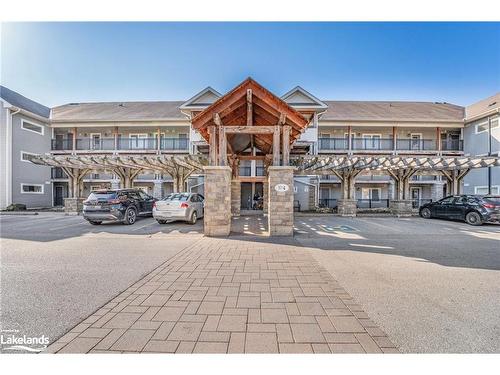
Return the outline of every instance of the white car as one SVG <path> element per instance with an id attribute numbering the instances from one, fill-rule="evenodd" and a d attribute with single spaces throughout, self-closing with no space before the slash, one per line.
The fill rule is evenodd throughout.
<path id="1" fill-rule="evenodd" d="M 155 202 L 152 212 L 154 217 L 159 224 L 164 224 L 170 221 L 174 221 L 178 220 L 185 221 L 191 224 L 195 224 L 198 219 L 203 217 L 204 213 L 204 198 L 202 195 L 194 193 L 186 193 L 173 193 L 162 199 Z"/>

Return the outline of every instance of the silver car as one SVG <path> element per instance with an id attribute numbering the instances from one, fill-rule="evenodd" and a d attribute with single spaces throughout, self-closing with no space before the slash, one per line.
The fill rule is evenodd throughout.
<path id="1" fill-rule="evenodd" d="M 162 199 L 163 200 L 156 201 L 153 207 L 153 216 L 159 224 L 164 224 L 170 221 L 180 220 L 185 221 L 191 224 L 195 224 L 198 218 L 204 217 L 204 198 L 202 195 L 194 193 L 173 193 Z"/>

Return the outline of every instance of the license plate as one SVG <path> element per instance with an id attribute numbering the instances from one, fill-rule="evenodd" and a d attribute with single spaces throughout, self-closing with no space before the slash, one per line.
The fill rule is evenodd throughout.
<path id="1" fill-rule="evenodd" d="M 167 212 L 166 211 L 165 216 L 170 217 L 172 216 L 172 213 L 171 212 Z"/>
<path id="2" fill-rule="evenodd" d="M 88 205 L 87 210 L 99 210 L 103 207 L 100 205 L 96 205 L 94 206 L 89 206 Z"/>

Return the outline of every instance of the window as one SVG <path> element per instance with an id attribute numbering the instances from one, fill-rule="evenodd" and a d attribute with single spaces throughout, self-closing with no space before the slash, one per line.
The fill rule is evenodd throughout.
<path id="1" fill-rule="evenodd" d="M 487 195 L 489 194 L 488 190 L 488 186 L 475 186 L 475 194 L 480 195 Z M 500 194 L 500 186 L 491 186 L 491 193 L 492 195 L 496 195 Z"/>
<path id="2" fill-rule="evenodd" d="M 21 151 L 21 158 L 20 160 L 24 162 L 31 162 L 31 158 L 37 154 L 31 153 L 29 152 Z"/>
<path id="3" fill-rule="evenodd" d="M 481 133 L 487 131 L 488 131 L 489 127 L 488 120 L 486 120 L 476 125 L 476 135 L 477 133 Z M 495 128 L 499 127 L 499 121 L 497 116 L 496 118 L 492 119 L 491 120 L 491 129 L 495 129 Z"/>
<path id="4" fill-rule="evenodd" d="M 21 183 L 21 193 L 26 194 L 44 194 L 44 185 L 42 184 L 33 184 Z"/>
<path id="5" fill-rule="evenodd" d="M 21 123 L 21 127 L 22 129 L 36 133 L 40 135 L 44 135 L 44 127 L 40 125 L 29 122 L 23 119 Z"/>
<path id="6" fill-rule="evenodd" d="M 364 148 L 362 149 L 378 149 L 380 148 L 380 144 L 381 136 L 380 134 L 363 134 L 363 144 Z"/>
<path id="7" fill-rule="evenodd" d="M 362 188 L 362 199 L 369 199 L 373 201 L 380 201 L 381 193 L 381 188 Z"/>
<path id="8" fill-rule="evenodd" d="M 439 201 L 442 204 L 450 204 L 454 201 L 455 197 L 454 196 L 450 196 L 450 197 L 443 198 L 443 199 Z"/>
<path id="9" fill-rule="evenodd" d="M 141 189 L 141 190 L 138 191 L 139 196 L 143 199 L 146 200 L 151 198 L 148 194 Z"/>
<path id="10" fill-rule="evenodd" d="M 101 186 L 99 185 L 93 185 L 90 187 L 90 191 L 93 191 L 102 190 Z"/>

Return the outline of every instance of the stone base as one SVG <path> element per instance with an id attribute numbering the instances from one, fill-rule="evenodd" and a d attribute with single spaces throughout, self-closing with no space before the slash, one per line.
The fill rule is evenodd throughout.
<path id="1" fill-rule="evenodd" d="M 240 180 L 232 180 L 231 183 L 231 215 L 234 217 L 239 217 L 240 215 L 241 203 L 241 184 Z"/>
<path id="2" fill-rule="evenodd" d="M 204 226 L 204 234 L 207 236 L 226 236 L 230 235 L 231 225 L 231 168 L 222 166 L 208 166 L 203 168 L 205 173 L 204 183 L 205 201 Z"/>
<path id="3" fill-rule="evenodd" d="M 401 217 L 407 217 L 412 216 L 413 207 L 412 206 L 412 201 L 410 200 L 391 200 L 389 204 L 390 211 L 394 216 Z"/>
<path id="4" fill-rule="evenodd" d="M 83 202 L 86 198 L 64 198 L 64 211 L 66 215 L 78 215 L 82 212 L 83 208 Z"/>
<path id="5" fill-rule="evenodd" d="M 355 217 L 357 212 L 357 200 L 349 199 L 339 199 L 337 203 L 337 211 L 340 216 L 351 217 Z"/>
<path id="6" fill-rule="evenodd" d="M 294 180 L 293 175 L 294 167 L 284 166 L 268 167 L 268 187 L 267 191 L 268 195 L 268 228 L 270 236 L 293 236 L 294 216 L 293 206 L 294 192 Z M 287 185 L 287 191 L 275 190 L 277 185 Z"/>

